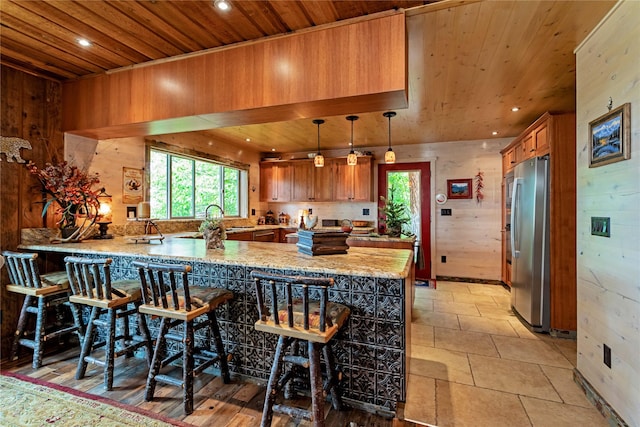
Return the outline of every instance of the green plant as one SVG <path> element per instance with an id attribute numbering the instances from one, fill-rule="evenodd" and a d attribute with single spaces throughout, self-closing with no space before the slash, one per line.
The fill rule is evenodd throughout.
<path id="1" fill-rule="evenodd" d="M 381 210 L 382 214 L 380 218 L 386 225 L 389 234 L 396 235 L 400 234 L 403 225 L 409 223 L 410 219 L 406 211 L 406 206 L 402 203 L 393 200 L 393 189 L 390 189 L 390 198 L 388 199 L 383 196 L 380 196 L 381 203 Z"/>

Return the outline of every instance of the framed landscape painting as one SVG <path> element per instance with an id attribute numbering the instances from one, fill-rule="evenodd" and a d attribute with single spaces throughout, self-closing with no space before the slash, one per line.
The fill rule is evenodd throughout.
<path id="1" fill-rule="evenodd" d="M 447 195 L 448 199 L 472 199 L 472 179 L 451 179 L 447 181 Z"/>
<path id="2" fill-rule="evenodd" d="M 626 103 L 589 123 L 589 144 L 590 160 L 589 167 L 596 167 L 616 162 L 630 158 L 630 103 Z"/>

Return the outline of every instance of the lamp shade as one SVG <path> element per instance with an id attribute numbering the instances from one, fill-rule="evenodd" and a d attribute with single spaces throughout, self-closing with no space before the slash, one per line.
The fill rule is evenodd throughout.
<path id="1" fill-rule="evenodd" d="M 315 119 L 314 118 L 313 123 L 317 125 L 317 138 L 318 150 L 316 155 L 314 158 L 314 166 L 317 167 L 323 167 L 324 165 L 324 158 L 320 151 L 320 125 L 326 122 L 322 119 Z"/>
<path id="2" fill-rule="evenodd" d="M 396 158 L 394 153 L 391 147 L 391 118 L 395 116 L 397 114 L 394 112 L 384 112 L 383 116 L 388 118 L 388 142 L 389 144 L 387 152 L 385 154 L 385 163 L 390 164 L 395 163 Z"/>
<path id="3" fill-rule="evenodd" d="M 347 157 L 347 165 L 352 166 L 358 165 L 357 164 L 357 156 L 354 150 L 354 144 L 353 140 L 354 130 L 354 121 L 359 119 L 359 117 L 354 115 L 351 115 L 346 117 L 347 120 L 351 122 L 351 138 L 350 142 L 351 150 Z"/>

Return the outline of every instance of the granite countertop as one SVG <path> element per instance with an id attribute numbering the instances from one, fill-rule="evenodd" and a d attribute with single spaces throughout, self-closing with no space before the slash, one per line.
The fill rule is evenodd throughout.
<path id="1" fill-rule="evenodd" d="M 351 247 L 347 254 L 339 254 L 312 256 L 298 252 L 296 245 L 283 243 L 232 241 L 225 241 L 225 249 L 206 249 L 204 240 L 200 239 L 180 238 L 190 233 L 179 233 L 166 236 L 163 242 L 141 243 L 133 243 L 122 237 L 106 240 L 87 240 L 77 243 L 35 243 L 23 244 L 18 247 L 23 250 L 83 254 L 91 254 L 149 257 L 165 257 L 186 262 L 193 261 L 201 261 L 232 265 L 244 265 L 262 268 L 287 269 L 302 269 L 312 273 L 324 273 L 389 278 L 405 278 L 409 276 L 413 257 L 413 250 Z M 278 228 L 278 226 L 259 226 L 254 229 Z"/>

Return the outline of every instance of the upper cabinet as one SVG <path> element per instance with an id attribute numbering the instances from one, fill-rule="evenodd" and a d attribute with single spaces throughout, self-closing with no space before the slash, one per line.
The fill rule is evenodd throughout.
<path id="1" fill-rule="evenodd" d="M 544 115 L 532 125 L 528 129 L 501 152 L 503 156 L 503 173 L 506 175 L 515 165 L 533 157 L 545 155 L 549 153 L 550 149 L 549 140 L 549 124 L 553 116 L 548 113 Z"/>
<path id="2" fill-rule="evenodd" d="M 290 163 L 286 162 L 263 162 L 260 166 L 260 201 L 273 202 L 286 202 L 291 201 L 291 172 L 292 168 Z"/>
<path id="3" fill-rule="evenodd" d="M 357 166 L 347 166 L 345 158 L 325 159 L 325 167 L 315 167 L 312 160 L 297 160 L 278 162 L 262 162 L 260 166 L 260 191 L 260 200 L 270 202 L 282 202 L 363 201 L 371 201 L 373 192 L 372 169 L 373 164 L 371 157 L 359 157 Z"/>
<path id="4" fill-rule="evenodd" d="M 335 179 L 334 184 L 334 200 L 339 201 L 371 201 L 372 191 L 372 163 L 370 157 L 359 157 L 356 166 L 348 166 L 345 159 L 333 160 L 334 166 L 333 170 Z"/>

